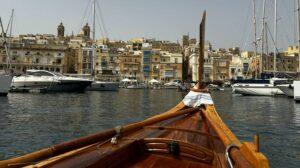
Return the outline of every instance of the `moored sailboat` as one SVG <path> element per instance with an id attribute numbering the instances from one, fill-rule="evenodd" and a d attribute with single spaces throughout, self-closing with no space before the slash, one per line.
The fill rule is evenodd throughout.
<path id="1" fill-rule="evenodd" d="M 277 78 L 276 75 L 276 70 L 277 62 L 276 64 L 277 54 L 277 24 L 278 20 L 277 15 L 277 1 L 275 0 L 275 4 L 274 27 L 274 52 L 273 57 L 274 55 L 273 61 L 274 65 L 273 66 L 273 78 L 269 79 L 270 80 L 261 79 L 257 79 L 258 74 L 257 69 L 255 69 L 256 79 L 251 82 L 251 80 L 247 80 L 244 82 L 242 81 L 233 85 L 232 86 L 234 93 L 245 95 L 258 96 L 268 96 L 283 95 L 284 93 L 278 88 L 276 83 L 281 83 L 284 81 L 288 81 L 288 79 L 282 78 Z M 261 40 L 262 50 L 259 61 L 259 72 L 262 73 L 263 71 L 263 61 L 264 49 L 263 51 L 264 46 L 265 24 L 266 26 L 265 17 L 265 12 L 266 0 L 263 1 L 263 8 L 262 27 L 261 38 L 257 40 L 256 33 L 256 22 L 255 1 L 253 0 L 253 5 L 254 13 L 253 11 L 254 27 L 254 42 L 253 42 L 255 50 L 254 54 L 256 58 L 258 41 Z"/>
<path id="2" fill-rule="evenodd" d="M 291 83 L 283 85 L 278 86 L 278 88 L 282 91 L 289 97 L 294 98 L 295 101 L 299 101 L 300 99 L 300 79 L 299 81 L 300 75 L 300 42 L 300 12 L 299 10 L 300 4 L 299 0 L 297 0 L 297 8 L 296 8 L 298 20 L 298 79 L 296 79 Z"/>
<path id="3" fill-rule="evenodd" d="M 95 43 L 96 35 L 95 37 L 96 30 L 95 26 L 96 10 L 96 0 L 93 0 L 93 31 L 92 48 L 91 71 L 91 75 L 93 79 L 93 83 L 86 89 L 89 91 L 118 91 L 119 87 L 119 83 L 115 81 L 109 81 L 97 80 L 95 77 L 95 49 L 96 45 Z"/>

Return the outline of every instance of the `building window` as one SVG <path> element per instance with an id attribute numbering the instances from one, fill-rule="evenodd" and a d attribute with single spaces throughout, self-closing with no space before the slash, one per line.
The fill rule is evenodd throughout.
<path id="1" fill-rule="evenodd" d="M 57 64 L 61 64 L 61 59 L 57 59 L 56 62 Z"/>

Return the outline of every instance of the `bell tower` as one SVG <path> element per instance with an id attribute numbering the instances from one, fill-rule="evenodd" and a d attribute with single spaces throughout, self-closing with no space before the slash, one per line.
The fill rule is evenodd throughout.
<path id="1" fill-rule="evenodd" d="M 62 22 L 61 22 L 59 26 L 57 28 L 57 35 L 59 38 L 63 38 L 64 37 L 64 33 L 65 29 Z"/>
<path id="2" fill-rule="evenodd" d="M 85 26 L 84 26 L 82 30 L 83 30 L 83 36 L 88 39 L 90 39 L 90 27 L 87 22 Z"/>

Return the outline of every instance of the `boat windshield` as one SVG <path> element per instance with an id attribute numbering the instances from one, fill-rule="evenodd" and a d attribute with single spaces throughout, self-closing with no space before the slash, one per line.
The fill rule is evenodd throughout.
<path id="1" fill-rule="evenodd" d="M 37 76 L 54 76 L 54 75 L 48 72 L 42 71 L 38 71 L 34 72 L 28 71 L 27 73 L 28 75 Z"/>
<path id="2" fill-rule="evenodd" d="M 59 73 L 55 72 L 51 72 L 53 73 L 57 76 L 62 77 L 63 75 Z"/>

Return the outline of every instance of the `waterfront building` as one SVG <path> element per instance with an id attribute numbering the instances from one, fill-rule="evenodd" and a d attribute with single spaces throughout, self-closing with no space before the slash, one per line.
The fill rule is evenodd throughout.
<path id="1" fill-rule="evenodd" d="M 67 73 L 68 69 L 67 63 L 69 62 L 69 58 L 73 52 L 66 45 L 62 45 L 50 44 L 46 45 L 42 44 L 31 44 L 23 43 L 18 44 L 14 43 L 11 46 L 11 66 L 14 72 L 20 74 L 24 73 L 28 69 L 39 69 L 53 71 L 61 73 Z M 7 66 L 7 59 L 4 47 L 0 47 L 0 70 Z"/>
<path id="2" fill-rule="evenodd" d="M 299 51 L 299 50 L 298 46 L 294 45 L 295 46 L 288 46 L 288 48 L 284 53 L 285 56 L 294 56 L 298 55 Z"/>
<path id="3" fill-rule="evenodd" d="M 127 78 L 134 79 L 138 79 L 136 80 L 141 81 L 143 80 L 142 67 L 142 53 L 139 51 L 133 51 L 129 52 L 125 52 L 117 54 L 117 62 L 118 66 L 117 67 L 117 71 L 119 72 L 120 80 Z"/>
<path id="4" fill-rule="evenodd" d="M 151 65 L 151 57 L 152 53 L 151 51 L 152 49 L 150 45 L 147 45 L 143 47 L 142 54 L 142 68 L 143 78 L 144 76 L 143 80 L 145 81 L 149 81 L 151 76 L 150 77 L 151 67 L 150 69 Z"/>
<path id="5" fill-rule="evenodd" d="M 161 78 L 161 72 L 160 74 L 161 68 L 161 58 L 160 51 L 158 50 L 152 50 L 151 61 L 150 74 L 150 78 L 153 79 L 160 80 Z"/>
<path id="6" fill-rule="evenodd" d="M 213 69 L 213 81 L 225 81 L 230 80 L 229 71 L 229 69 L 231 57 L 230 55 L 220 55 L 216 56 L 213 56 L 213 63 L 212 61 Z"/>
<path id="7" fill-rule="evenodd" d="M 254 56 L 254 52 L 252 51 L 244 51 L 242 52 L 241 53 L 241 57 L 245 59 L 248 59 L 253 57 Z"/>
<path id="8" fill-rule="evenodd" d="M 91 72 L 92 66 L 92 59 L 93 51 L 91 47 L 82 47 L 77 50 L 78 54 L 78 56 L 77 67 L 76 67 L 78 75 L 79 74 L 83 74 L 92 75 L 92 70 Z"/>
<path id="9" fill-rule="evenodd" d="M 245 63 L 243 58 L 239 55 L 233 55 L 232 54 L 231 59 L 229 67 L 230 71 L 229 76 L 230 79 L 237 79 L 244 78 L 244 71 L 245 73 L 244 66 L 245 66 L 244 63 Z M 247 67 L 246 71 L 248 69 Z"/>
<path id="10" fill-rule="evenodd" d="M 298 67 L 298 56 L 294 56 L 290 55 L 288 56 L 283 53 L 279 53 L 277 56 L 276 63 L 276 71 L 278 75 L 282 75 L 287 74 L 292 75 L 292 76 L 296 74 Z M 274 67 L 274 60 L 273 53 L 269 56 L 265 56 L 264 59 L 264 69 L 263 67 L 264 73 L 271 74 L 273 73 Z"/>
<path id="11" fill-rule="evenodd" d="M 167 51 L 171 53 L 180 53 L 182 52 L 182 48 L 179 43 L 176 43 L 168 41 L 155 41 L 151 42 L 153 50 L 154 49 L 155 49 L 163 51 Z"/>
<path id="12" fill-rule="evenodd" d="M 114 81 L 118 80 L 117 61 L 117 56 L 114 54 L 110 54 L 107 45 L 98 45 L 95 49 L 94 54 L 95 52 L 94 61 L 95 66 L 94 64 L 95 75 L 96 79 L 103 81 Z"/>
<path id="13" fill-rule="evenodd" d="M 161 51 L 160 54 L 161 54 L 160 71 L 160 80 L 164 82 L 168 82 L 173 80 L 176 79 L 182 80 L 182 54 L 178 53 L 170 53 L 167 51 Z"/>
<path id="14" fill-rule="evenodd" d="M 213 68 L 212 59 L 208 51 L 205 51 L 204 54 L 204 81 L 208 82 L 213 80 Z M 199 55 L 198 53 L 194 53 L 189 56 L 189 62 L 192 79 L 192 81 L 198 81 L 198 73 L 199 59 Z"/>

